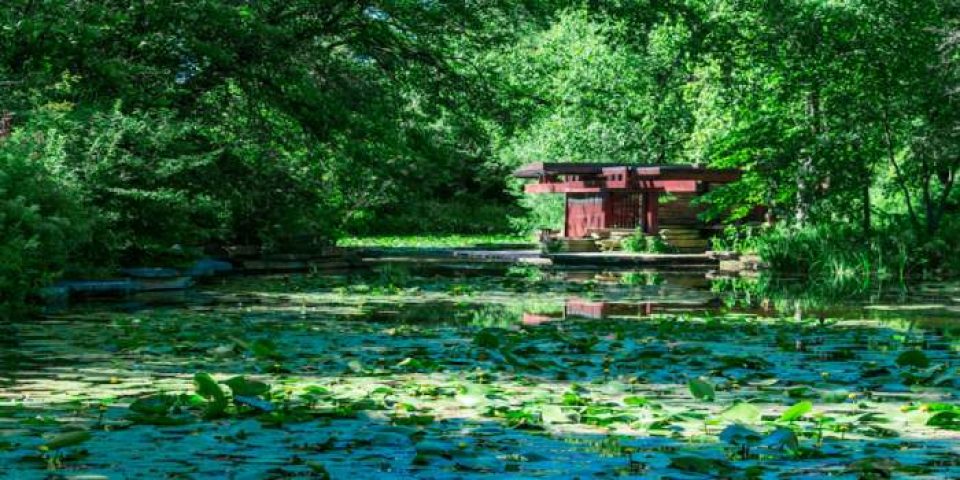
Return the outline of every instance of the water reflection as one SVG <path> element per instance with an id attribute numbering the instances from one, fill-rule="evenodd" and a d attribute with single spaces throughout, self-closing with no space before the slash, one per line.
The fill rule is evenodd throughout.
<path id="1" fill-rule="evenodd" d="M 569 319 L 584 319 L 599 320 L 613 318 L 633 318 L 648 317 L 655 314 L 687 312 L 695 311 L 717 311 L 723 308 L 721 302 L 716 298 L 704 301 L 692 302 L 647 301 L 643 302 L 624 302 L 596 301 L 578 297 L 566 299 L 562 311 L 550 313 L 534 312 L 523 312 L 522 323 L 526 325 L 539 325 L 544 323 Z"/>
<path id="2" fill-rule="evenodd" d="M 706 424 L 736 402 L 752 402 L 761 418 L 778 418 L 788 406 L 807 398 L 842 426 L 817 447 L 814 440 L 824 429 L 811 419 L 795 422 L 803 447 L 823 457 L 765 461 L 770 474 L 783 478 L 847 467 L 837 459 L 860 459 L 878 452 L 897 456 L 906 465 L 940 471 L 956 449 L 956 435 L 927 425 L 928 415 L 917 405 L 953 402 L 959 389 L 953 375 L 960 328 L 957 311 L 960 290 L 949 284 L 916 285 L 906 292 L 859 298 L 816 297 L 817 289 L 757 282 L 722 282 L 699 276 L 650 271 L 515 271 L 493 275 L 417 273 L 397 269 L 352 275 L 239 278 L 181 293 L 84 304 L 0 329 L 0 438 L 12 438 L 17 446 L 0 449 L 0 479 L 25 471 L 42 473 L 45 466 L 20 460 L 65 424 L 93 430 L 84 473 L 110 472 L 122 476 L 221 478 L 229 468 L 250 473 L 250 478 L 288 478 L 307 468 L 290 457 L 323 461 L 336 478 L 384 476 L 383 463 L 399 478 L 412 478 L 420 471 L 433 478 L 462 478 L 466 467 L 507 474 L 506 460 L 518 475 L 563 478 L 615 473 L 629 461 L 619 450 L 597 455 L 598 445 L 618 444 L 614 431 L 656 475 L 685 478 L 670 462 L 692 454 L 726 459 L 720 424 Z M 155 392 L 193 392 L 192 374 L 203 371 L 222 379 L 245 374 L 275 386 L 296 404 L 319 391 L 324 410 L 353 414 L 331 419 L 312 407 L 312 421 L 276 426 L 249 413 L 213 423 L 199 419 L 188 427 L 140 425 L 132 422 L 127 403 Z M 706 378 L 717 388 L 716 402 L 695 402 L 686 385 L 690 378 Z M 897 362 L 900 351 L 922 349 L 929 367 L 917 368 Z M 422 466 L 412 460 L 423 451 L 441 452 Z M 201 472 L 182 472 L 184 460 L 200 465 Z M 459 460 L 462 442 L 475 456 Z M 740 468 L 751 467 L 751 459 L 736 459 Z M 162 440 L 164 449 L 142 449 Z M 291 469 L 269 477 L 267 469 Z"/>
<path id="3" fill-rule="evenodd" d="M 960 282 L 932 282 L 909 285 L 885 285 L 857 294 L 838 292 L 824 285 L 797 279 L 780 279 L 762 275 L 755 278 L 710 278 L 702 273 L 647 270 L 628 271 L 584 270 L 555 270 L 527 267 L 480 272 L 418 267 L 412 268 L 388 265 L 376 270 L 340 276 L 293 275 L 223 279 L 185 291 L 142 293 L 119 299 L 94 299 L 78 304 L 51 305 L 46 307 L 47 314 L 106 310 L 130 312 L 158 308 L 195 307 L 215 308 L 226 305 L 278 305 L 298 303 L 309 306 L 320 301 L 316 298 L 301 298 L 298 294 L 337 289 L 384 297 L 392 306 L 386 309 L 368 308 L 371 319 L 405 317 L 458 318 L 448 299 L 432 303 L 421 294 L 452 293 L 463 297 L 454 302 L 471 304 L 530 303 L 530 299 L 517 299 L 516 292 L 543 292 L 533 311 L 524 311 L 519 319 L 522 323 L 535 324 L 567 318 L 600 319 L 618 317 L 643 317 L 661 313 L 703 312 L 790 316 L 796 318 L 914 318 L 950 320 L 960 316 Z M 472 291 L 501 292 L 509 298 L 469 297 Z M 395 306 L 406 303 L 435 305 L 404 313 Z M 552 311 L 544 312 L 545 303 L 553 302 Z M 264 285 L 270 285 L 276 291 L 263 291 Z"/>

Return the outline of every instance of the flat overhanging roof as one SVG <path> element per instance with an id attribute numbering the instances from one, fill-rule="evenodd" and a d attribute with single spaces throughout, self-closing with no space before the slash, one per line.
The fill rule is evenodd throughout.
<path id="1" fill-rule="evenodd" d="M 537 183 L 527 185 L 525 190 L 530 193 L 585 193 L 615 190 L 626 191 L 644 191 L 655 190 L 681 192 L 694 192 L 698 190 L 698 183 L 729 183 L 739 179 L 742 173 L 736 169 L 714 169 L 693 165 L 640 165 L 597 163 L 533 163 L 520 168 L 513 173 L 515 177 L 526 179 L 537 179 Z"/>
<path id="2" fill-rule="evenodd" d="M 622 164 L 600 163 L 550 163 L 538 162 L 523 166 L 515 171 L 513 175 L 518 178 L 535 179 L 560 175 L 602 175 L 606 170 L 615 169 L 624 169 L 634 176 L 644 178 L 655 178 L 712 181 L 720 182 L 738 180 L 741 172 L 737 169 L 715 169 L 694 165 Z"/>

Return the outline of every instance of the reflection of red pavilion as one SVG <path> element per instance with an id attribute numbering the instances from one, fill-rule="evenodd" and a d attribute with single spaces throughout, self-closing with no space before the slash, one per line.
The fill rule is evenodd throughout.
<path id="1" fill-rule="evenodd" d="M 593 319 L 600 319 L 610 316 L 650 316 L 656 309 L 658 305 L 654 302 L 630 303 L 620 303 L 591 301 L 579 298 L 571 298 L 566 300 L 563 311 L 549 314 L 526 312 L 522 314 L 522 325 L 535 326 L 564 319 L 569 317 Z"/>
<path id="2" fill-rule="evenodd" d="M 553 316 L 542 314 L 532 313 L 528 313 L 523 313 L 522 322 L 523 325 L 531 326 L 535 326 L 554 321 L 562 319 L 562 317 Z"/>
<path id="3" fill-rule="evenodd" d="M 652 302 L 630 303 L 597 302 L 576 298 L 566 300 L 565 311 L 565 317 L 580 317 L 592 319 L 600 319 L 614 315 L 630 316 L 637 315 L 650 315 L 653 313 L 655 304 Z"/>

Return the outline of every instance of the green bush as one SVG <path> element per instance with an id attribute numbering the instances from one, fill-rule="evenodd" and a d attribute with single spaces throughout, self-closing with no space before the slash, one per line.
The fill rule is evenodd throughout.
<path id="1" fill-rule="evenodd" d="M 220 233 L 232 212 L 217 195 L 228 188 L 226 183 L 216 191 L 205 186 L 203 170 L 212 168 L 218 151 L 196 145 L 197 126 L 176 119 L 171 112 L 158 110 L 149 113 L 140 111 L 124 112 L 118 102 L 112 109 L 88 115 L 74 111 L 57 122 L 68 135 L 67 151 L 62 165 L 78 179 L 84 198 L 95 213 L 93 238 L 76 257 L 84 263 L 106 265 L 125 259 L 135 264 L 157 257 L 182 256 L 178 245 L 197 245 Z"/>
<path id="2" fill-rule="evenodd" d="M 804 276 L 826 284 L 836 291 L 862 291 L 889 281 L 903 282 L 907 279 L 934 275 L 942 277 L 956 274 L 960 269 L 960 264 L 950 253 L 960 248 L 960 226 L 951 220 L 946 223 L 936 237 L 924 241 L 918 240 L 916 232 L 902 221 L 893 218 L 875 229 L 868 238 L 860 229 L 844 225 L 822 225 L 799 228 L 781 225 L 765 230 L 750 228 L 728 229 L 723 237 L 715 242 L 715 247 L 723 247 L 741 252 L 759 254 L 776 274 Z"/>
<path id="3" fill-rule="evenodd" d="M 37 106 L 19 130 L 54 129 L 62 137 L 60 156 L 50 162 L 62 174 L 70 177 L 89 212 L 91 239 L 77 245 L 74 264 L 80 274 L 88 274 L 90 267 L 121 264 L 172 263 L 199 253 L 199 247 L 210 241 L 272 245 L 311 234 L 334 236 L 343 211 L 341 191 L 318 186 L 322 162 L 311 154 L 315 145 L 286 118 L 270 112 L 255 132 L 235 114 L 216 128 L 200 119 L 182 119 L 172 109 L 126 110 L 119 102 L 95 109 L 81 109 L 68 103 Z M 210 100 L 239 110 L 245 105 L 243 97 L 211 95 Z M 277 133 L 278 140 L 263 140 L 256 135 L 268 130 Z"/>
<path id="4" fill-rule="evenodd" d="M 475 235 L 503 234 L 511 232 L 509 217 L 516 214 L 518 209 L 514 206 L 495 203 L 478 198 L 459 198 L 447 201 L 432 200 L 422 200 L 396 205 L 389 209 L 378 212 L 374 217 L 357 224 L 350 229 L 352 233 L 366 235 L 431 235 L 442 234 Z"/>
<path id="5" fill-rule="evenodd" d="M 521 233 L 529 233 L 544 229 L 559 230 L 563 229 L 565 214 L 565 199 L 563 195 L 534 195 L 518 193 L 517 203 L 522 214 L 513 214 L 509 220 L 511 226 L 514 231 Z M 519 187 L 514 186 L 515 189 L 522 192 Z"/>
<path id="6" fill-rule="evenodd" d="M 665 242 L 659 235 L 648 235 L 639 229 L 634 234 L 629 237 L 625 238 L 621 241 L 621 246 L 624 251 L 631 252 L 654 253 L 668 253 L 673 250 L 670 245 Z"/>
<path id="7" fill-rule="evenodd" d="M 6 315 L 20 311 L 26 298 L 38 288 L 59 275 L 74 249 L 89 237 L 89 213 L 83 208 L 79 190 L 72 177 L 60 167 L 64 154 L 64 136 L 54 129 L 42 130 L 20 130 L 8 139 L 0 140 L 0 230 L 3 234 L 0 238 L 0 314 Z"/>

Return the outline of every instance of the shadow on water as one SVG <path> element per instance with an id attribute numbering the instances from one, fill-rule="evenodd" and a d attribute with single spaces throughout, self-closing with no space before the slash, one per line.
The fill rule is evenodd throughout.
<path id="1" fill-rule="evenodd" d="M 81 305 L 5 326 L 0 364 L 0 478 L 44 478 L 49 474 L 37 448 L 51 436 L 80 426 L 92 432 L 89 440 L 65 450 L 60 474 L 171 478 L 322 478 L 325 470 L 334 478 L 464 478 L 496 475 L 556 478 L 628 475 L 677 478 L 837 477 L 841 478 L 956 477 L 960 472 L 956 373 L 958 288 L 950 285 L 920 285 L 904 296 L 815 301 L 771 290 L 769 284 L 724 283 L 693 276 L 662 272 L 547 271 L 523 268 L 491 274 L 414 271 L 389 267 L 359 275 L 240 278 L 178 296 L 155 296 Z M 182 424 L 147 424 L 130 413 L 129 403 L 161 392 L 190 393 L 195 372 L 211 372 L 219 381 L 242 374 L 273 386 L 260 400 L 234 399 L 222 419 L 200 419 L 211 400 L 195 397 L 161 417 L 187 420 Z"/>

